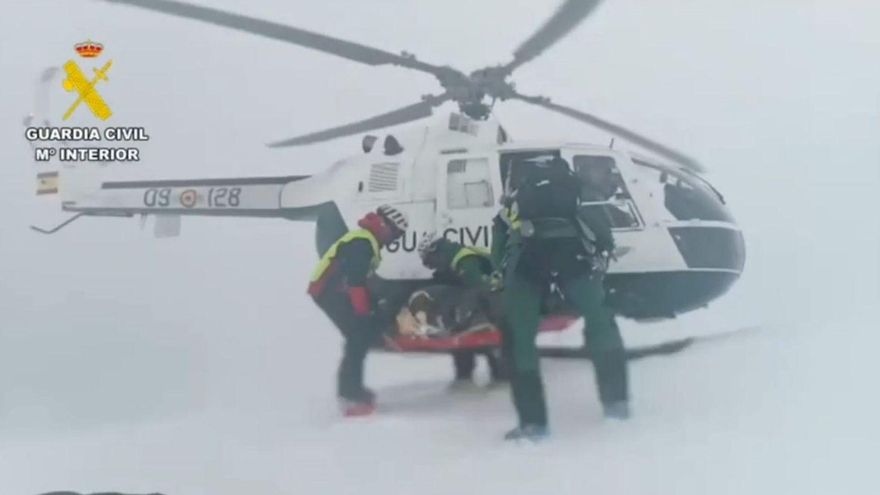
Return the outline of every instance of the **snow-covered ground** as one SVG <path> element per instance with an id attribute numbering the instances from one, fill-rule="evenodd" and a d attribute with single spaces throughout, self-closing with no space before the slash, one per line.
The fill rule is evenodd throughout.
<path id="1" fill-rule="evenodd" d="M 870 322 L 848 313 L 791 326 L 780 322 L 702 342 L 679 354 L 636 361 L 631 369 L 635 416 L 629 423 L 609 423 L 601 420 L 589 366 L 581 361 L 545 361 L 554 436 L 542 446 L 504 445 L 499 437 L 514 421 L 506 388 L 454 394 L 445 389 L 452 370 L 448 359 L 380 354 L 370 358 L 369 379 L 381 396 L 381 414 L 365 420 L 338 419 L 331 391 L 340 338 L 300 292 L 309 264 L 287 265 L 284 274 L 207 270 L 201 261 L 167 275 L 154 259 L 133 272 L 122 258 L 94 262 L 119 273 L 90 276 L 91 262 L 77 268 L 83 292 L 71 290 L 67 300 L 48 301 L 27 318 L 51 318 L 73 305 L 70 324 L 53 326 L 20 320 L 2 330 L 0 387 L 3 391 L 0 455 L 0 493 L 27 495 L 60 488 L 203 495 L 323 493 L 581 493 L 585 490 L 612 493 L 869 493 L 878 438 L 876 401 L 869 379 L 880 371 L 875 358 L 877 338 Z M 624 322 L 628 344 L 649 342 L 683 333 L 682 324 L 642 326 Z M 270 256 L 280 256 L 287 235 L 270 222 L 257 222 L 250 231 L 272 246 Z M 159 248 L 158 258 L 183 255 L 195 246 L 185 241 Z M 682 319 L 696 333 L 704 333 L 712 312 Z M 230 253 L 220 246 L 208 265 L 219 266 Z M 220 221 L 210 221 L 219 240 L 226 239 Z M 191 290 L 208 291 L 181 308 Z M 117 296 L 130 284 L 137 300 Z M 44 267 L 50 272 L 73 260 L 61 260 Z M 736 329 L 718 320 L 717 334 Z"/>
<path id="2" fill-rule="evenodd" d="M 866 409 L 864 377 L 877 375 L 872 350 L 858 348 L 869 326 L 849 325 L 851 345 L 841 345 L 837 327 L 799 337 L 797 328 L 761 329 L 698 345 L 677 356 L 642 360 L 632 366 L 635 417 L 625 424 L 601 421 L 589 367 L 581 362 L 545 362 L 554 437 L 540 446 L 505 446 L 499 436 L 513 420 L 506 388 L 454 394 L 446 389 L 450 368 L 446 359 L 380 355 L 371 359 L 370 376 L 381 396 L 381 414 L 365 420 L 339 420 L 330 395 L 337 341 L 325 324 L 296 328 L 309 336 L 297 339 L 289 326 L 266 324 L 256 318 L 237 332 L 190 329 L 210 344 L 200 349 L 160 330 L 147 351 L 125 326 L 62 341 L 4 338 L 4 371 L 9 369 L 10 347 L 36 363 L 15 368 L 19 375 L 3 379 L 7 393 L 0 451 L 3 493 L 28 494 L 51 489 L 161 491 L 168 494 L 419 493 L 636 493 L 872 493 L 877 436 L 876 411 Z M 105 349 L 99 357 L 88 351 L 94 344 Z"/>
<path id="3" fill-rule="evenodd" d="M 447 358 L 373 355 L 369 364 L 369 382 L 380 394 L 381 414 L 365 420 L 339 420 L 331 390 L 340 339 L 303 293 L 314 260 L 311 225 L 262 220 L 187 219 L 180 240 L 155 240 L 133 220 L 85 219 L 49 239 L 28 232 L 26 224 L 58 221 L 57 208 L 32 201 L 33 170 L 18 118 L 31 110 L 32 80 L 43 67 L 65 61 L 72 44 L 89 36 L 116 50 L 113 81 L 106 86 L 121 125 L 145 125 L 152 138 L 140 164 L 107 170 L 109 177 L 174 177 L 294 174 L 317 170 L 359 146 L 354 138 L 329 145 L 282 152 L 264 150 L 263 142 L 397 108 L 434 88 L 428 79 L 387 68 L 360 67 L 285 45 L 91 2 L 11 0 L 0 19 L 0 72 L 5 76 L 0 119 L 0 495 L 30 495 L 49 490 L 160 492 L 170 495 L 337 493 L 537 494 L 878 493 L 874 461 L 880 442 L 876 318 L 880 295 L 880 228 L 875 197 L 880 184 L 880 9 L 865 1 L 607 0 L 595 18 L 516 77 L 522 89 L 548 93 L 683 148 L 704 160 L 746 232 L 749 258 L 743 280 L 710 307 L 670 322 L 646 325 L 623 321 L 626 343 L 636 345 L 687 335 L 725 334 L 673 356 L 645 359 L 631 365 L 635 418 L 623 424 L 601 421 L 588 364 L 570 361 L 545 361 L 553 437 L 541 446 L 505 446 L 499 436 L 515 421 L 506 389 L 454 394 L 445 389 L 451 370 Z M 309 2 L 205 2 L 397 50 L 404 47 L 427 60 L 476 68 L 505 58 L 557 2 L 401 2 Z M 510 103 L 497 110 L 514 137 L 606 142 L 608 136 L 551 115 Z"/>

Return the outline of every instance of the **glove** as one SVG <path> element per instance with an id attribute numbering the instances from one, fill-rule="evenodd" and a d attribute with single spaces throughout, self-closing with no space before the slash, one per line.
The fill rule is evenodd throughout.
<path id="1" fill-rule="evenodd" d="M 603 273 L 607 272 L 608 267 L 609 263 L 609 257 L 607 252 L 598 253 L 591 258 L 591 268 L 593 272 L 598 273 Z"/>
<path id="2" fill-rule="evenodd" d="M 391 314 L 393 310 L 391 303 L 387 298 L 381 298 L 375 303 L 376 309 L 375 307 L 375 312 L 379 314 Z"/>
<path id="3" fill-rule="evenodd" d="M 366 287 L 360 286 L 355 287 L 349 287 L 347 290 L 351 305 L 356 315 L 359 316 L 367 317 L 371 315 L 371 306 L 369 293 Z"/>
<path id="4" fill-rule="evenodd" d="M 496 292 L 503 290 L 503 276 L 501 272 L 496 270 L 489 275 L 488 284 L 491 291 Z"/>
<path id="5" fill-rule="evenodd" d="M 394 308 L 389 300 L 385 298 L 382 298 L 375 302 L 372 312 L 372 318 L 375 325 L 383 328 L 392 324 L 395 320 L 399 312 L 400 308 Z"/>

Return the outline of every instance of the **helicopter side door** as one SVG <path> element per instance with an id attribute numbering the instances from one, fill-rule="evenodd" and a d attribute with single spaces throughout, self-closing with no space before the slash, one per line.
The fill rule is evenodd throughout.
<path id="1" fill-rule="evenodd" d="M 572 169 L 580 181 L 582 186 L 581 201 L 582 207 L 601 209 L 611 222 L 612 230 L 616 233 L 642 229 L 644 224 L 638 209 L 618 167 L 615 157 L 596 153 L 575 152 L 570 158 Z"/>
<path id="2" fill-rule="evenodd" d="M 609 268 L 609 272 L 638 270 L 643 266 L 644 256 L 648 254 L 657 255 L 657 249 L 644 250 L 635 248 L 646 245 L 645 222 L 632 194 L 624 175 L 622 175 L 620 157 L 610 152 L 606 153 L 576 149 L 565 150 L 564 158 L 568 161 L 581 184 L 581 208 L 600 211 L 609 220 L 616 246 L 615 253 L 616 259 Z"/>
<path id="3" fill-rule="evenodd" d="M 497 210 L 497 197 L 501 194 L 497 154 L 488 154 L 450 155 L 440 155 L 437 169 L 437 215 L 436 228 L 437 234 L 464 245 L 486 248 L 490 247 L 491 221 Z"/>

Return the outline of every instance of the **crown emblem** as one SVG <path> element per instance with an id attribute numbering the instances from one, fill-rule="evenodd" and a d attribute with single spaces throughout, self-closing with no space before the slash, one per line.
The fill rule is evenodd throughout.
<path id="1" fill-rule="evenodd" d="M 100 55 L 104 49 L 103 44 L 89 40 L 87 41 L 75 44 L 74 47 L 75 51 L 82 57 L 87 58 L 94 58 Z"/>

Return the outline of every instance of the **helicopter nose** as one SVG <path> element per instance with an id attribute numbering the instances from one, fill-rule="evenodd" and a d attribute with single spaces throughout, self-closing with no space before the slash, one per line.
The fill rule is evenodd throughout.
<path id="1" fill-rule="evenodd" d="M 741 231 L 735 228 L 708 226 L 678 226 L 669 228 L 669 232 L 689 269 L 720 270 L 731 271 L 739 274 L 743 270 L 745 258 L 745 245 Z"/>
<path id="2" fill-rule="evenodd" d="M 706 306 L 727 291 L 739 277 L 743 270 L 745 258 L 745 247 L 742 232 L 733 225 L 729 227 L 713 226 L 670 226 L 669 231 L 686 265 L 683 269 L 678 270 L 644 273 L 610 273 L 605 279 L 610 305 L 621 315 L 637 319 L 667 318 Z"/>

